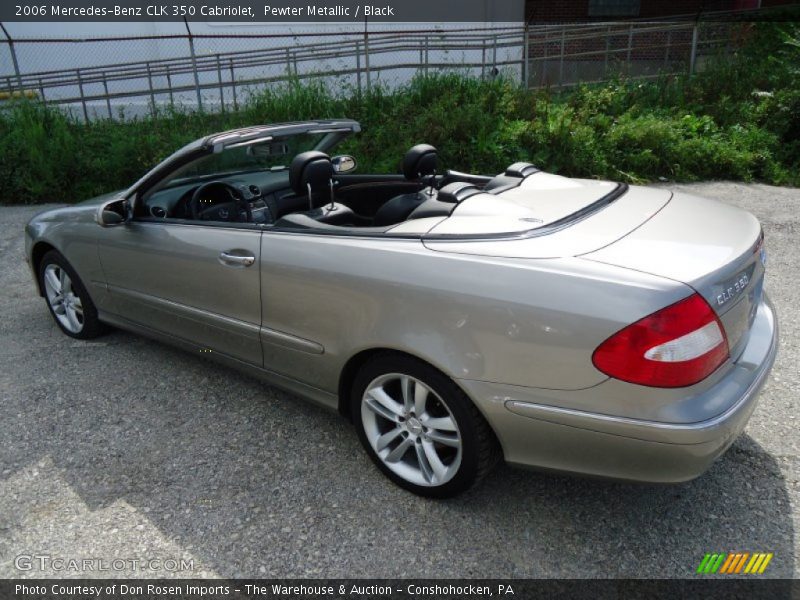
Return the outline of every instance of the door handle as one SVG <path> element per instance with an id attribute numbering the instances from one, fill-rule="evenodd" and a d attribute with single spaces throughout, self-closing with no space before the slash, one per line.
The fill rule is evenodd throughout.
<path id="1" fill-rule="evenodd" d="M 255 257 L 251 255 L 242 255 L 230 254 L 226 252 L 221 252 L 218 259 L 224 264 L 234 266 L 240 266 L 249 267 L 255 263 Z"/>

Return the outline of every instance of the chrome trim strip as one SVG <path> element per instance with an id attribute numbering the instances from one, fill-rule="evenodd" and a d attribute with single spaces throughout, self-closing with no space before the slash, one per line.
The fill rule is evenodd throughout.
<path id="1" fill-rule="evenodd" d="M 209 321 L 215 326 L 236 332 L 247 337 L 259 338 L 260 329 L 259 325 L 243 321 L 155 296 L 108 284 L 108 291 L 140 301 L 180 316 L 208 323 Z"/>
<path id="2" fill-rule="evenodd" d="M 189 318 L 205 322 L 212 321 L 215 326 L 235 331 L 240 334 L 250 338 L 258 338 L 262 342 L 274 344 L 310 354 L 320 355 L 324 353 L 324 346 L 316 342 L 294 335 L 211 312 L 121 287 L 108 285 L 109 291 L 149 304 L 170 312 Z"/>
<path id="3" fill-rule="evenodd" d="M 261 327 L 261 339 L 264 342 L 286 347 L 295 350 L 307 353 L 320 355 L 324 353 L 324 346 L 313 341 L 290 334 L 265 327 Z"/>

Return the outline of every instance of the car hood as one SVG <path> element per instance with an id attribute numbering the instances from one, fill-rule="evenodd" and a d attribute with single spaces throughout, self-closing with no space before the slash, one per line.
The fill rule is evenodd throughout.
<path id="1" fill-rule="evenodd" d="M 121 193 L 121 191 L 115 191 L 98 196 L 73 204 L 54 208 L 50 208 L 38 213 L 32 217 L 28 223 L 29 227 L 39 224 L 58 222 L 69 222 L 92 220 L 94 219 L 96 208 L 103 203 L 113 199 Z"/>
<path id="2" fill-rule="evenodd" d="M 112 199 L 125 191 L 126 190 L 119 190 L 104 194 L 76 203 L 77 206 L 91 206 L 95 207 L 99 205 Z"/>

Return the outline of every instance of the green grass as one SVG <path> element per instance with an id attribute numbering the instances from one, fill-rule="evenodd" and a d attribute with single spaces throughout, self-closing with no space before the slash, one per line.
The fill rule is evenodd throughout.
<path id="1" fill-rule="evenodd" d="M 360 121 L 364 130 L 340 149 L 357 156 L 360 172 L 397 172 L 404 152 L 415 143 L 430 142 L 439 149 L 443 167 L 479 173 L 494 173 L 519 160 L 531 161 L 545 170 L 566 175 L 643 182 L 665 178 L 672 180 L 729 179 L 800 185 L 800 26 L 796 23 L 761 23 L 750 28 L 746 43 L 735 55 L 720 58 L 695 76 L 666 76 L 650 82 L 618 80 L 608 84 L 578 87 L 564 92 L 522 90 L 510 79 L 483 81 L 452 73 L 417 78 L 398 90 L 379 88 L 361 96 L 353 90 L 333 92 L 322 83 L 290 82 L 253 91 L 238 111 L 215 114 L 191 112 L 172 106 L 146 118 L 82 123 L 57 110 L 28 101 L 13 101 L 0 111 L 0 203 L 72 202 L 130 185 L 152 166 L 185 143 L 214 131 L 258 123 L 348 116 Z"/>

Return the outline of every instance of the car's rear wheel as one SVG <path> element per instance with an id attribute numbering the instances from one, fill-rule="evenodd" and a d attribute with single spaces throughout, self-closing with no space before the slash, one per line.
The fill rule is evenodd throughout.
<path id="1" fill-rule="evenodd" d="M 385 475 L 402 487 L 420 495 L 439 498 L 453 496 L 473 486 L 491 469 L 498 457 L 497 443 L 492 431 L 475 406 L 450 378 L 425 363 L 404 355 L 386 354 L 369 361 L 357 375 L 352 392 L 351 411 L 361 442 L 373 460 Z"/>
<path id="2" fill-rule="evenodd" d="M 97 310 L 84 286 L 74 270 L 59 252 L 53 250 L 44 255 L 39 267 L 40 282 L 49 309 L 57 325 L 68 336 L 80 339 L 91 339 L 103 333 L 104 327 L 97 317 Z"/>

